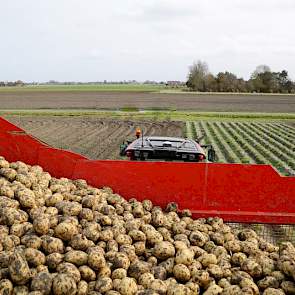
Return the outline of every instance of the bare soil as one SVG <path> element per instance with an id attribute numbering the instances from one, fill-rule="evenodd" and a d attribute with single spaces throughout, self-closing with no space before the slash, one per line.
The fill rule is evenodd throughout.
<path id="1" fill-rule="evenodd" d="M 126 107 L 132 107 L 140 109 L 151 109 L 156 108 L 197 111 L 228 112 L 265 112 L 288 113 L 295 112 L 295 96 L 273 95 L 241 95 L 201 94 L 171 94 L 136 92 L 96 92 L 92 91 L 74 92 L 49 91 L 31 92 L 27 91 L 7 92 L 0 92 L 0 109 L 113 109 L 120 109 Z"/>
<path id="2" fill-rule="evenodd" d="M 92 159 L 120 159 L 119 152 L 119 147 L 122 142 L 127 139 L 135 139 L 135 131 L 138 126 L 143 130 L 144 135 L 183 136 L 184 123 L 172 121 L 155 122 L 149 121 L 135 121 L 123 120 L 103 119 L 95 117 L 76 117 L 34 116 L 30 117 L 26 116 L 5 116 L 9 121 L 24 129 L 28 133 L 54 147 L 70 150 Z"/>

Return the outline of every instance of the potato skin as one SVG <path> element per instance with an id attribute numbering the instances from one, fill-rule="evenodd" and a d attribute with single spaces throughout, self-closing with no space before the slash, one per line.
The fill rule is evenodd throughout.
<path id="1" fill-rule="evenodd" d="M 163 241 L 156 243 L 154 249 L 153 254 L 158 258 L 162 260 L 165 260 L 171 257 L 174 257 L 175 253 L 175 249 L 172 243 L 171 243 L 167 241 Z"/>
<path id="2" fill-rule="evenodd" d="M 40 251 L 36 249 L 32 248 L 26 248 L 24 251 L 24 255 L 26 259 L 29 264 L 30 265 L 34 267 L 45 264 L 46 260 L 46 258 L 44 254 Z"/>
<path id="3" fill-rule="evenodd" d="M 136 283 L 135 280 L 127 277 L 122 279 L 118 287 L 117 286 L 117 291 L 121 293 L 123 295 L 132 295 L 136 294 L 138 288 Z"/>
<path id="4" fill-rule="evenodd" d="M 88 254 L 82 251 L 76 250 L 71 250 L 65 254 L 64 259 L 67 262 L 69 262 L 76 265 L 77 266 L 79 266 L 87 264 L 88 258 Z"/>
<path id="5" fill-rule="evenodd" d="M 31 286 L 31 290 L 34 291 L 39 291 L 43 293 L 41 294 L 48 295 L 51 293 L 51 289 L 53 280 L 53 276 L 50 273 L 46 272 L 40 272 L 32 279 Z"/>
<path id="6" fill-rule="evenodd" d="M 11 295 L 13 290 L 13 286 L 12 282 L 8 279 L 4 279 L 0 280 L 0 294 Z"/>
<path id="7" fill-rule="evenodd" d="M 77 286 L 75 281 L 71 275 L 60 273 L 55 276 L 53 280 L 52 289 L 54 295 L 72 295 L 76 294 L 77 290 Z"/>
<path id="8" fill-rule="evenodd" d="M 30 269 L 26 260 L 23 254 L 15 250 L 11 256 L 10 255 L 8 268 L 12 281 L 17 284 L 24 284 L 28 282 L 31 276 L 31 274 Z"/>

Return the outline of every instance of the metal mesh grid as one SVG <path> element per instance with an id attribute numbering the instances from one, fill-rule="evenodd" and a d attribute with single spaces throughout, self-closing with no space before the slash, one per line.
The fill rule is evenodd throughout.
<path id="1" fill-rule="evenodd" d="M 258 235 L 259 236 L 265 240 L 273 244 L 277 245 L 284 241 L 288 241 L 294 243 L 295 243 L 295 225 L 282 225 L 260 224 L 259 223 L 251 224 L 239 223 L 231 222 L 226 223 L 232 228 L 234 232 L 245 228 L 249 228 L 254 230 Z"/>

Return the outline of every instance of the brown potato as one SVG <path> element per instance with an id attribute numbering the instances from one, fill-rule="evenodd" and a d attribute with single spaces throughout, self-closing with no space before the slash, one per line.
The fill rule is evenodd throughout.
<path id="1" fill-rule="evenodd" d="M 31 291 L 39 291 L 43 293 L 41 294 L 47 295 L 51 294 L 51 289 L 52 285 L 53 277 L 50 273 L 46 272 L 40 272 L 32 279 L 31 286 Z"/>
<path id="2" fill-rule="evenodd" d="M 11 255 L 9 259 L 9 263 L 8 267 L 11 278 L 14 283 L 19 284 L 24 284 L 28 282 L 31 277 L 31 273 L 27 262 L 23 254 L 17 251 L 14 251 L 12 255 Z"/>
<path id="3" fill-rule="evenodd" d="M 53 286 L 52 284 L 53 294 L 56 295 L 66 295 L 64 294 L 71 295 L 75 295 L 77 291 L 77 286 L 75 281 L 71 275 L 63 273 L 59 273 L 61 274 L 56 275 L 53 280 Z"/>
<path id="4" fill-rule="evenodd" d="M 81 275 L 81 278 L 86 281 L 88 282 L 90 281 L 94 281 L 96 279 L 96 275 L 95 271 L 90 268 L 89 266 L 85 265 L 79 267 L 79 271 Z"/>
<path id="5" fill-rule="evenodd" d="M 73 264 L 67 262 L 63 262 L 57 266 L 57 272 L 60 273 L 69 275 L 74 278 L 75 282 L 78 283 L 80 281 L 81 277 L 81 275 L 77 267 Z"/>
<path id="6" fill-rule="evenodd" d="M 72 250 L 70 251 L 69 251 L 65 254 L 64 259 L 67 262 L 69 262 L 76 265 L 77 266 L 86 265 L 88 261 L 88 254 L 82 251 L 78 250 Z"/>
<path id="7" fill-rule="evenodd" d="M 45 255 L 40 251 L 36 249 L 32 248 L 26 248 L 24 251 L 24 255 L 27 261 L 31 266 L 35 267 L 39 265 L 45 264 L 46 260 Z"/>

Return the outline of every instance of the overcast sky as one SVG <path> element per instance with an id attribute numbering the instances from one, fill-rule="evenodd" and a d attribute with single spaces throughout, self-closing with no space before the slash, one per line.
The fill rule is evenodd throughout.
<path id="1" fill-rule="evenodd" d="M 66 81 L 132 80 L 185 80 L 189 64 L 200 59 L 208 62 L 210 71 L 215 74 L 220 71 L 229 70 L 247 79 L 258 64 L 267 64 L 274 70 L 287 69 L 291 77 L 295 80 L 295 0 L 107 0 L 0 0 L 0 30 L 1 34 L 0 45 L 0 80 L 46 81 L 50 79 Z"/>

